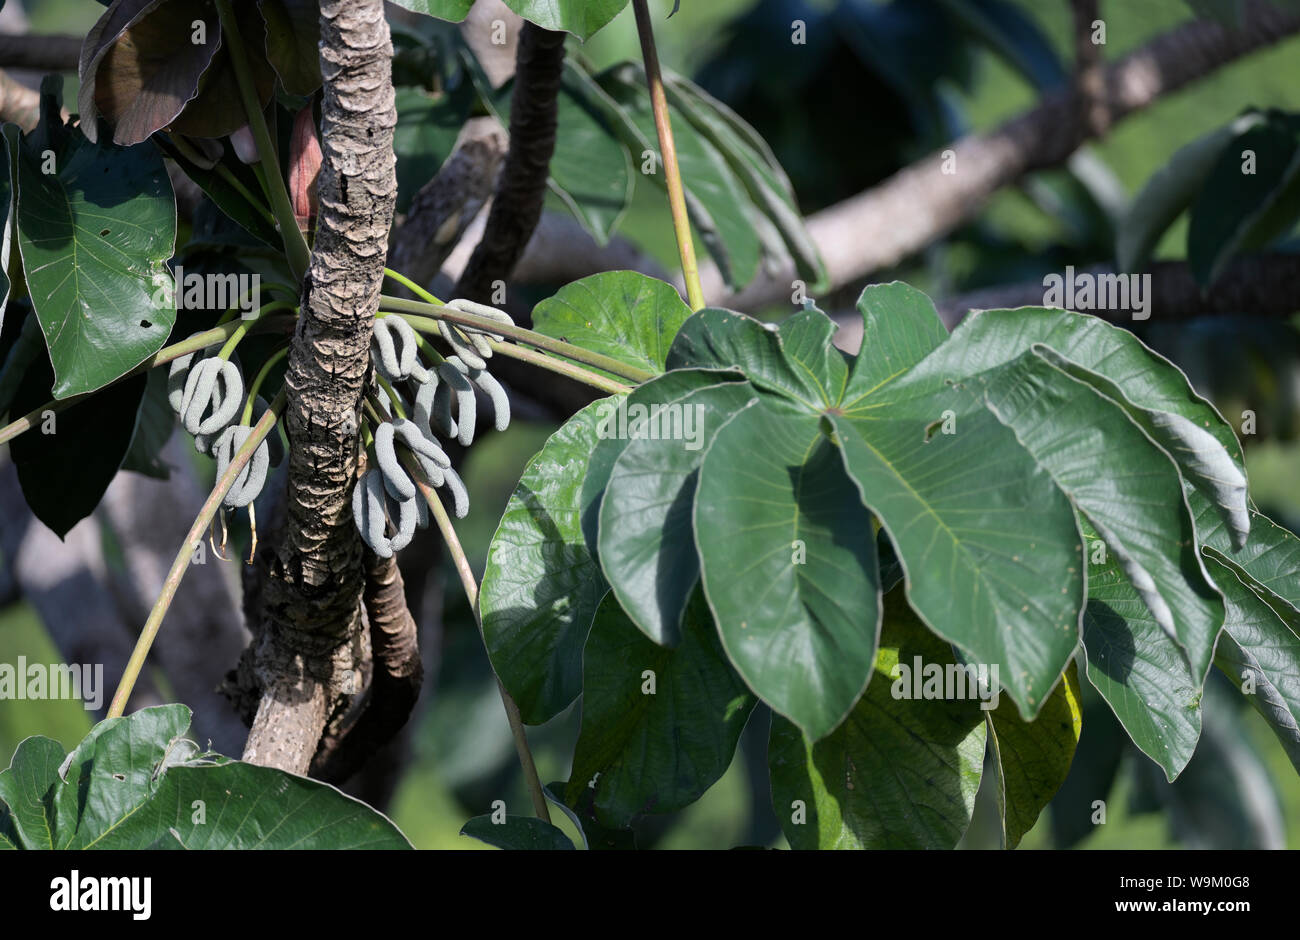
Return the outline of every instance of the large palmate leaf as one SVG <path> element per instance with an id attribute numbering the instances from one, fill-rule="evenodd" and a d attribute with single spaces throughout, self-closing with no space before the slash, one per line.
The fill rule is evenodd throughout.
<path id="1" fill-rule="evenodd" d="M 164 345 L 176 318 L 174 305 L 155 303 L 170 275 L 165 263 L 174 249 L 176 226 L 175 199 L 159 152 L 148 144 L 124 150 L 107 143 L 91 144 L 79 130 L 59 123 L 56 97 L 46 96 L 42 124 L 18 150 L 17 238 L 31 299 L 45 335 L 55 376 L 54 394 L 57 399 L 98 389 L 134 368 Z"/>
<path id="2" fill-rule="evenodd" d="M 583 538 L 581 501 L 584 469 L 598 441 L 598 426 L 612 405 L 606 398 L 586 406 L 563 425 L 529 463 L 505 511 L 490 546 L 480 596 L 484 638 L 494 670 L 517 703 L 525 723 L 543 723 L 565 708 L 582 690 L 582 650 L 595 612 L 608 587 Z"/>
<path id="3" fill-rule="evenodd" d="M 141 403 L 147 384 L 147 376 L 137 375 L 120 382 L 61 411 L 43 414 L 36 427 L 11 442 L 11 453 L 26 502 L 38 519 L 61 537 L 94 511 L 128 454 L 137 426 Z M 43 357 L 27 369 L 13 402 L 14 414 L 26 414 L 50 401 L 52 377 L 48 363 Z"/>
<path id="4" fill-rule="evenodd" d="M 803 224 L 792 187 L 783 170 L 770 159 L 766 146 L 760 151 L 753 143 L 756 133 L 738 128 L 739 118 L 692 83 L 671 76 L 665 81 L 669 99 L 695 130 L 718 149 L 737 178 L 741 182 L 761 217 L 770 221 L 779 233 L 785 250 L 794 261 L 797 275 L 809 282 L 808 289 L 814 291 L 825 290 L 829 282 L 815 245 Z"/>
<path id="5" fill-rule="evenodd" d="M 137 144 L 164 127 L 195 137 L 222 137 L 247 124 L 239 87 L 213 3 L 192 4 L 186 0 L 116 0 L 89 31 L 79 63 L 80 86 L 78 104 L 84 132 L 92 142 L 98 139 L 98 117 L 103 116 L 114 129 L 113 140 L 120 145 Z M 256 3 L 244 2 L 233 6 L 259 100 L 265 105 L 273 93 L 275 74 L 265 56 L 266 25 Z"/>
<path id="6" fill-rule="evenodd" d="M 612 592 L 637 627 L 656 643 L 675 646 L 686 605 L 699 579 L 700 569 L 694 534 L 693 516 L 700 465 L 716 433 L 731 417 L 756 399 L 749 385 L 733 382 L 705 387 L 648 407 L 641 418 L 644 428 L 629 421 L 630 436 L 610 471 L 600 508 L 599 529 L 607 545 L 597 554 Z M 627 402 L 630 410 L 642 401 L 635 393 Z"/>
<path id="7" fill-rule="evenodd" d="M 1222 587 L 1228 607 L 1227 620 L 1216 651 L 1215 663 L 1243 692 L 1251 704 L 1267 721 L 1294 765 L 1300 771 L 1300 635 L 1296 633 L 1300 619 L 1289 606 L 1278 602 L 1276 596 L 1267 591 L 1255 592 L 1230 566 L 1210 558 L 1209 562 L 1215 573 L 1216 582 Z"/>
<path id="8" fill-rule="evenodd" d="M 1077 672 L 1073 663 L 1066 669 L 1035 722 L 1024 722 L 1011 702 L 1002 702 L 988 716 L 988 738 L 994 769 L 998 775 L 996 792 L 1001 816 L 1003 848 L 1015 848 L 1060 788 L 1068 775 L 1081 732 L 1082 719 Z"/>
<path id="9" fill-rule="evenodd" d="M 1087 659 L 1086 676 L 1108 704 L 1134 743 L 1162 768 L 1170 781 L 1179 775 L 1192 756 L 1201 732 L 1201 676 L 1195 675 L 1178 645 L 1155 621 L 1149 609 L 1111 555 L 1089 565 L 1088 600 L 1084 618 L 1084 647 Z M 1100 559 L 1100 552 L 1090 551 L 1089 556 Z"/>
<path id="10" fill-rule="evenodd" d="M 569 284 L 535 307 L 532 315 L 534 327 L 538 332 L 608 356 L 633 367 L 657 374 L 665 370 L 668 351 L 678 330 L 690 315 L 690 310 L 671 285 L 633 271 L 615 271 L 595 274 Z"/>
<path id="11" fill-rule="evenodd" d="M 698 593 L 687 613 L 678 649 L 667 649 L 648 640 L 627 618 L 612 595 L 608 595 L 597 612 L 585 650 L 582 723 L 566 797 L 573 805 L 590 800 L 590 810 L 600 824 L 612 828 L 626 827 L 641 814 L 673 812 L 695 801 L 726 771 L 755 701 L 724 655 L 706 603 Z"/>
<path id="12" fill-rule="evenodd" d="M 318 47 L 320 39 L 320 14 L 318 0 L 257 0 L 266 28 L 265 52 L 286 91 L 294 95 L 310 95 L 321 86 L 320 57 Z"/>
<path id="13" fill-rule="evenodd" d="M 760 238 L 763 228 L 747 208 L 750 204 L 742 183 L 736 178 L 722 154 L 687 121 L 673 119 L 673 132 L 690 220 L 728 284 L 737 289 L 754 278 L 763 254 L 775 249 Z M 612 129 L 632 150 L 633 160 L 640 170 L 651 169 L 650 179 L 660 186 L 666 185 L 652 108 L 644 80 L 634 67 L 615 67 L 597 77 L 596 83 L 603 94 L 589 93 L 587 100 L 597 107 L 604 106 L 604 113 Z M 775 250 L 785 253 L 778 235 Z"/>
<path id="14" fill-rule="evenodd" d="M 985 714 L 978 702 L 971 699 L 914 697 L 911 670 L 918 665 L 957 671 L 949 648 L 923 627 L 897 589 L 886 598 L 884 622 L 873 681 L 842 725 L 830 736 L 813 743 L 788 721 L 774 715 L 768 754 L 774 808 L 793 849 L 828 848 L 950 848 L 957 844 L 970 821 L 980 780 L 986 739 Z"/>
<path id="15" fill-rule="evenodd" d="M 701 389 L 725 383 L 744 381 L 740 373 L 729 370 L 674 369 L 657 376 L 632 390 L 619 407 L 606 409 L 597 428 L 599 441 L 588 462 L 581 495 L 582 528 L 587 547 L 592 556 L 598 558 L 599 536 L 598 522 L 605 490 L 616 461 L 632 440 L 629 433 L 619 433 L 621 420 L 623 430 L 629 430 L 627 419 L 635 415 L 647 417 L 657 408 L 663 409 L 679 402 L 685 396 Z"/>
<path id="16" fill-rule="evenodd" d="M 1231 146 L 1223 148 L 1191 210 L 1187 247 L 1188 263 L 1202 287 L 1214 281 L 1234 254 L 1244 249 L 1259 248 L 1291 227 L 1300 211 L 1300 116 L 1269 111 L 1263 121 L 1235 136 Z M 1243 163 L 1249 158 L 1254 161 L 1249 173 Z"/>
<path id="17" fill-rule="evenodd" d="M 1055 309 L 1025 308 L 984 312 L 962 321 L 949 339 L 906 376 L 911 395 L 919 388 L 932 388 L 992 369 L 1020 355 L 1037 342 L 1051 349 L 1066 361 L 1065 370 L 1116 402 L 1142 430 L 1174 459 L 1184 477 L 1214 506 L 1227 523 L 1234 543 L 1243 543 L 1250 524 L 1246 508 L 1246 478 L 1240 445 L 1231 427 L 1212 405 L 1196 394 L 1179 368 L 1145 346 L 1131 333 L 1095 317 Z"/>
<path id="18" fill-rule="evenodd" d="M 703 584 L 730 660 L 757 695 L 815 740 L 834 730 L 866 687 L 874 661 L 879 620 L 879 580 L 875 537 L 870 518 L 833 445 L 813 418 L 774 413 L 760 403 L 736 413 L 717 433 L 700 468 L 693 516 Z"/>
<path id="19" fill-rule="evenodd" d="M 1207 674 L 1224 614 L 1223 601 L 1208 577 L 1195 544 L 1195 530 L 1177 468 L 1112 401 L 1057 367 L 1064 363 L 1054 352 L 1037 345 L 1017 359 L 972 380 L 972 388 L 983 388 L 987 405 L 1049 473 L 1103 540 L 1128 580 L 1142 598 L 1156 623 L 1185 650 L 1198 682 Z"/>
<path id="20" fill-rule="evenodd" d="M 64 849 L 225 848 L 409 848 L 409 844 L 388 819 L 328 785 L 276 770 L 200 753 L 198 745 L 185 737 L 191 714 L 184 705 L 171 705 L 145 709 L 132 715 L 100 722 L 70 755 L 49 738 L 29 738 L 20 745 L 8 770 L 0 774 L 0 794 L 24 848 Z"/>
<path id="21" fill-rule="evenodd" d="M 1117 228 L 1116 253 L 1117 269 L 1121 271 L 1137 271 L 1145 267 L 1152 251 L 1170 225 L 1192 202 L 1229 142 L 1239 134 L 1262 122 L 1264 118 L 1257 113 L 1248 113 L 1227 126 L 1218 128 L 1182 147 L 1171 156 L 1168 163 L 1151 177 L 1133 200 L 1123 221 Z"/>

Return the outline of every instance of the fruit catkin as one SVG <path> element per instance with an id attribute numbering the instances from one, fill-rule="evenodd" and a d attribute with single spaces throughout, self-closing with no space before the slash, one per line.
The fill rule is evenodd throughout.
<path id="1" fill-rule="evenodd" d="M 413 328 L 400 316 L 391 315 L 375 319 L 372 340 L 372 359 L 378 372 L 391 382 L 398 382 L 406 379 L 417 366 L 423 371 L 417 360 L 418 340 Z"/>
<path id="2" fill-rule="evenodd" d="M 203 359 L 190 370 L 183 393 L 181 415 L 183 425 L 190 434 L 213 434 L 226 427 L 238 411 L 243 399 L 243 382 L 238 368 L 232 361 L 215 359 Z"/>
<path id="3" fill-rule="evenodd" d="M 382 422 L 374 431 L 374 451 L 377 463 L 382 473 L 385 488 L 396 500 L 406 500 L 416 496 L 416 488 L 406 471 L 401 465 L 396 453 L 395 444 L 395 430 L 393 422 Z"/>
<path id="4" fill-rule="evenodd" d="M 465 299 L 456 299 L 449 302 L 446 306 L 457 311 L 498 321 L 513 326 L 515 322 L 505 311 Z M 505 340 L 502 335 L 492 333 L 473 327 L 466 327 L 462 325 L 461 329 L 468 333 L 480 333 L 499 342 Z"/>
<path id="5" fill-rule="evenodd" d="M 449 357 L 447 361 L 455 366 L 470 382 L 475 384 L 486 393 L 494 406 L 495 426 L 498 431 L 504 431 L 508 426 L 510 418 L 509 400 L 503 388 L 491 374 L 484 369 L 473 369 L 455 357 Z"/>
<path id="6" fill-rule="evenodd" d="M 460 367 L 465 364 L 456 357 L 450 357 L 437 368 L 441 381 L 439 389 L 446 389 L 455 393 L 457 400 L 456 435 L 462 446 L 469 447 L 473 441 L 476 419 L 476 401 L 473 388 Z M 435 413 L 439 411 L 435 395 Z"/>
<path id="7" fill-rule="evenodd" d="M 372 467 L 358 480 L 353 493 L 353 505 L 354 519 L 363 541 L 380 558 L 392 558 L 393 552 L 390 540 L 385 536 L 384 485 L 381 471 Z"/>
<path id="8" fill-rule="evenodd" d="M 440 333 L 456 355 L 477 368 L 486 368 L 486 361 L 478 352 L 476 347 L 469 344 L 468 338 L 461 331 L 459 327 L 443 320 L 439 320 L 437 325 Z"/>
<path id="9" fill-rule="evenodd" d="M 190 353 L 172 361 L 168 375 L 167 385 L 168 401 L 173 411 L 179 415 L 182 413 L 182 407 L 184 399 L 184 392 L 190 368 L 198 354 Z"/>
<path id="10" fill-rule="evenodd" d="M 468 494 L 463 482 L 453 469 L 448 468 L 443 471 L 447 489 L 451 492 L 453 499 L 453 510 L 455 517 L 459 519 L 464 518 L 468 513 L 469 505 Z"/>
<path id="11" fill-rule="evenodd" d="M 269 458 L 268 443 L 263 439 L 256 448 L 252 456 L 239 473 L 223 500 L 224 505 L 234 508 L 246 506 L 253 502 L 260 493 L 265 483 Z M 212 451 L 217 463 L 217 473 L 219 477 L 226 472 L 235 454 L 247 441 L 253 432 L 251 426 L 233 425 L 225 429 L 212 443 Z"/>

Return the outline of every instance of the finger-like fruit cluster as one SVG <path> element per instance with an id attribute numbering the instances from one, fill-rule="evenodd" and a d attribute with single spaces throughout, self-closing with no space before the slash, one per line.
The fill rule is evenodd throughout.
<path id="1" fill-rule="evenodd" d="M 428 525 L 428 509 L 415 481 L 450 494 L 454 516 L 464 518 L 468 512 L 468 492 L 438 439 L 455 439 L 464 447 L 473 442 L 477 418 L 476 387 L 492 401 L 496 430 L 505 430 L 510 420 L 509 401 L 503 388 L 487 371 L 487 360 L 493 354 L 488 340 L 502 337 L 481 330 L 438 321 L 439 333 L 455 353 L 431 368 L 421 361 L 418 337 L 409 323 L 397 315 L 386 315 L 376 320 L 370 353 L 376 374 L 388 381 L 399 396 L 403 386 L 411 393 L 410 419 L 392 416 L 387 396 L 378 395 L 385 419 L 374 430 L 374 464 L 358 481 L 353 493 L 354 518 L 363 540 L 379 557 L 390 557 L 409 543 L 416 529 Z M 503 311 L 466 301 L 451 301 L 447 307 L 509 324 L 513 321 Z M 404 464 L 398 448 L 409 454 L 412 460 Z"/>
<path id="2" fill-rule="evenodd" d="M 207 356 L 201 351 L 175 359 L 171 365 L 167 384 L 169 404 L 179 416 L 184 427 L 194 438 L 196 450 L 215 457 L 218 477 L 224 474 L 234 455 L 252 434 L 252 428 L 234 422 L 245 404 L 243 379 L 238 366 L 232 361 Z M 278 465 L 283 455 L 278 437 L 271 435 L 260 443 L 224 498 L 223 505 L 233 508 L 247 506 L 259 495 L 264 486 L 270 465 Z M 267 403 L 259 396 L 254 403 L 253 415 L 255 422 L 269 409 Z"/>

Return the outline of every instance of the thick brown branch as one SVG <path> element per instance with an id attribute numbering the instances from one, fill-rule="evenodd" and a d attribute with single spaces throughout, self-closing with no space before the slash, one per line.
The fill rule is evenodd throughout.
<path id="1" fill-rule="evenodd" d="M 373 662 L 373 671 L 367 699 L 358 717 L 337 735 L 325 738 L 314 762 L 313 775 L 332 783 L 343 783 L 353 776 L 376 751 L 390 741 L 407 722 L 420 692 L 423 676 L 416 623 L 407 607 L 402 577 L 395 558 L 382 559 L 367 552 L 364 604 L 368 622 Z"/>
<path id="2" fill-rule="evenodd" d="M 15 69 L 26 69 L 44 72 L 64 72 L 77 70 L 83 42 L 82 37 L 64 35 L 0 34 L 0 68 Z"/>
<path id="3" fill-rule="evenodd" d="M 493 282 L 509 278 L 540 219 L 556 137 L 558 108 L 557 99 L 563 68 L 565 34 L 549 31 L 525 22 L 520 36 L 511 109 L 509 148 L 483 238 L 475 250 L 457 286 L 456 296 L 482 302 L 490 302 Z"/>
<path id="4" fill-rule="evenodd" d="M 1104 135 L 1109 128 L 1110 118 L 1106 93 L 1106 78 L 1101 52 L 1102 46 L 1096 39 L 1094 24 L 1100 23 L 1098 0 L 1072 0 L 1075 46 L 1075 92 L 1084 111 L 1084 119 L 1090 135 L 1097 137 Z"/>
<path id="5" fill-rule="evenodd" d="M 358 409 L 369 370 L 369 348 L 395 202 L 396 182 L 392 139 L 396 118 L 390 66 L 391 46 L 382 0 L 325 0 L 321 3 L 322 131 L 323 163 L 318 181 L 320 213 L 298 328 L 289 358 L 285 420 L 291 446 L 285 529 L 268 564 L 256 669 L 264 691 L 245 750 L 245 760 L 305 773 L 328 719 L 355 690 L 363 577 L 361 544 L 351 514 L 350 497 L 357 471 Z"/>
<path id="6" fill-rule="evenodd" d="M 875 187 L 812 216 L 807 227 L 826 263 L 833 286 L 844 286 L 897 263 L 978 214 L 991 194 L 1031 171 L 1061 164 L 1091 136 L 1076 95 L 1071 91 L 1050 96 L 1034 108 L 989 133 L 969 136 L 951 145 L 953 172 L 944 173 L 944 152 L 935 153 L 902 170 Z M 1235 59 L 1300 31 L 1300 15 L 1285 13 L 1269 3 L 1250 2 L 1244 28 L 1235 31 L 1212 21 L 1198 20 L 1165 33 L 1105 69 L 1105 100 L 1112 122 L 1119 121 Z M 706 294 L 712 302 L 750 311 L 790 297 L 793 269 L 759 278 L 738 295 L 729 296 L 715 267 L 704 272 Z"/>
<path id="7" fill-rule="evenodd" d="M 1231 263 L 1208 290 L 1202 291 L 1185 263 L 1163 262 L 1152 265 L 1148 313 L 1151 322 L 1174 322 L 1218 314 L 1236 314 L 1269 317 L 1286 317 L 1300 311 L 1300 255 L 1268 254 L 1241 258 Z M 1046 289 L 1040 281 L 990 288 L 939 301 L 936 306 L 946 325 L 951 329 L 972 310 L 997 309 L 1043 305 Z M 1121 324 L 1132 324 L 1131 311 L 1082 310 Z M 1082 272 L 1093 276 L 1113 272 L 1107 266 L 1097 266 Z"/>

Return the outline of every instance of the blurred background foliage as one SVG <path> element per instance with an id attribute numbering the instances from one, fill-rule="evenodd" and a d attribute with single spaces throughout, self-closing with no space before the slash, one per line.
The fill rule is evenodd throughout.
<path id="1" fill-rule="evenodd" d="M 864 189 L 965 132 L 986 130 L 1033 105 L 1040 92 L 1065 80 L 1071 58 L 1071 14 L 1066 0 L 1008 0 L 1001 32 L 1018 40 L 1000 56 L 979 33 L 961 25 L 949 0 L 683 0 L 679 13 L 657 28 L 662 60 L 731 105 L 763 134 L 790 175 L 804 212 L 813 212 Z M 1253 107 L 1300 110 L 1300 37 L 1237 61 L 1128 120 L 1059 169 L 1037 173 L 998 193 L 974 221 L 894 271 L 876 273 L 874 281 L 900 277 L 938 297 L 986 286 L 1034 280 L 1069 263 L 1080 267 L 1113 259 L 1117 213 L 1177 148 Z M 1173 785 L 1127 741 L 1105 704 L 1086 683 L 1083 733 L 1070 778 L 1023 844 L 1025 848 L 1300 847 L 1300 778 L 1262 719 L 1216 674 L 1211 674 L 1202 743 L 1183 776 Z M 448 591 L 437 675 L 430 676 L 416 717 L 413 756 L 387 811 L 416 845 L 427 848 L 486 848 L 457 834 L 464 821 L 503 798 L 512 812 L 526 812 L 528 801 L 481 641 L 459 591 Z M 1263 511 L 1295 530 L 1300 523 L 1296 324 L 1224 317 L 1142 330 L 1142 337 L 1179 363 L 1234 423 L 1245 407 L 1270 416 L 1260 440 L 1245 439 L 1252 496 Z M 769 716 L 761 707 L 751 719 L 731 769 L 699 802 L 679 814 L 648 819 L 638 826 L 638 845 L 678 848 L 784 844 L 770 804 L 764 756 Z M 475 509 L 461 531 L 469 556 L 481 574 L 488 542 L 522 468 L 555 426 L 521 420 L 472 449 L 464 474 Z M 1112 60 L 1191 17 L 1184 0 L 1111 0 L 1101 5 L 1106 27 L 1105 59 Z M 71 748 L 87 731 L 92 717 L 76 702 L 21 702 L 0 705 L 0 754 L 11 754 L 22 737 L 43 733 Z M 657 187 L 639 185 L 617 230 L 672 270 L 677 260 L 666 203 Z M 0 611 L 0 661 L 54 662 L 59 656 L 34 613 L 21 603 Z M 580 704 L 530 733 L 543 781 L 567 780 Z M 33 32 L 83 33 L 103 10 L 94 0 L 40 0 L 27 4 Z M 576 52 L 598 69 L 638 56 L 632 12 L 628 10 Z M 986 786 L 963 847 L 995 847 L 996 809 Z M 1160 238 L 1155 259 L 1184 259 L 1188 224 L 1183 216 Z M 807 44 L 791 43 L 793 20 L 807 22 Z M 1093 826 L 1094 800 L 1106 801 L 1106 825 Z M 857 285 L 840 302 L 851 306 Z"/>

